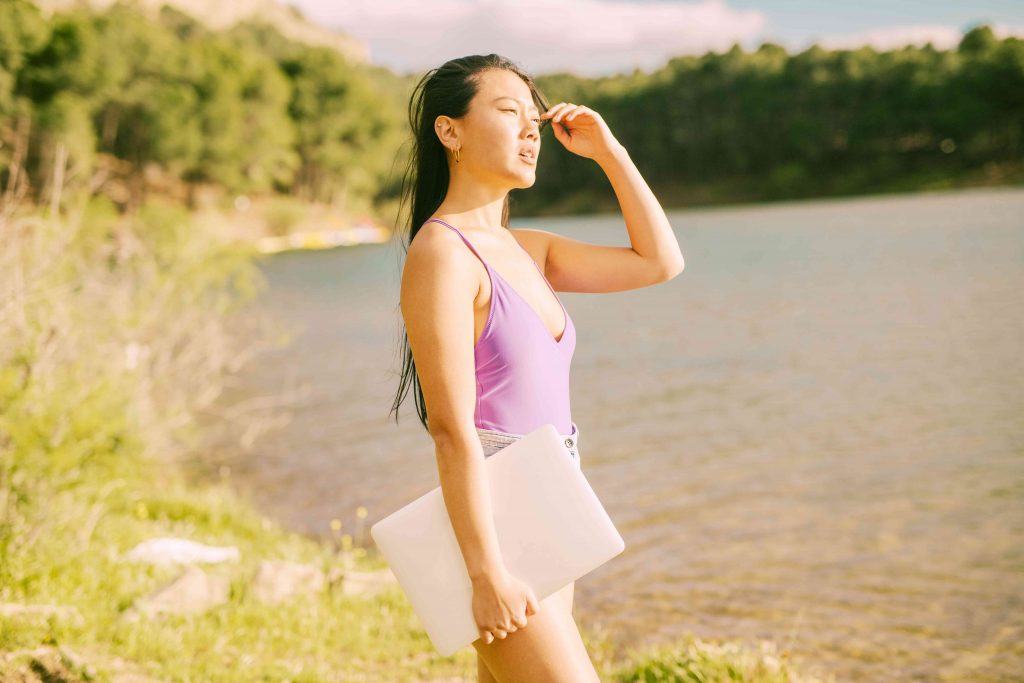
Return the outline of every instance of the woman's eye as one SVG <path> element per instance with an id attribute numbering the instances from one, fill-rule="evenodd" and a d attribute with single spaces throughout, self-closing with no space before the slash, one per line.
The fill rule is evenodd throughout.
<path id="1" fill-rule="evenodd" d="M 504 112 L 508 112 L 517 113 L 517 110 L 511 109 L 503 109 L 500 111 Z M 533 118 L 532 120 L 539 125 L 540 124 L 542 123 L 542 119 L 538 118 Z"/>

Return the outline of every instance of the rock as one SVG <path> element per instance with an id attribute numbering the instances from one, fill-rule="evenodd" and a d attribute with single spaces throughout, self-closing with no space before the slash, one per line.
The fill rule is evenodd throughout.
<path id="1" fill-rule="evenodd" d="M 397 580 L 390 568 L 384 568 L 379 570 L 368 572 L 348 570 L 343 573 L 341 582 L 342 594 L 348 596 L 360 595 L 365 596 L 375 595 L 386 590 L 392 585 L 397 585 Z"/>
<path id="2" fill-rule="evenodd" d="M 83 656 L 66 645 L 61 644 L 57 648 L 63 660 L 71 669 L 84 672 L 87 676 L 92 677 L 96 673 L 90 668 L 88 663 Z"/>
<path id="3" fill-rule="evenodd" d="M 345 570 L 343 566 L 334 565 L 336 566 L 331 566 L 327 573 L 327 580 L 329 588 L 333 590 L 341 586 L 344 576 Z"/>
<path id="4" fill-rule="evenodd" d="M 238 548 L 234 546 L 211 546 L 180 538 L 162 537 L 147 540 L 139 544 L 126 554 L 125 559 L 138 562 L 146 562 L 154 564 L 167 564 L 176 563 L 187 564 L 203 562 L 208 563 L 215 563 L 229 561 L 237 561 L 240 556 Z"/>
<path id="5" fill-rule="evenodd" d="M 103 679 L 112 683 L 161 683 L 161 681 L 142 672 L 142 666 L 118 657 L 110 658 L 106 652 L 72 650 L 66 644 L 57 646 L 42 646 L 38 648 L 0 652 L 0 680 L 13 682 L 44 681 L 60 681 L 64 683 L 88 683 Z"/>
<path id="6" fill-rule="evenodd" d="M 84 683 L 95 679 L 95 670 L 83 661 L 81 657 L 66 647 L 41 646 L 37 648 L 0 653 L 0 681 L 60 681 L 70 683 Z"/>
<path id="7" fill-rule="evenodd" d="M 320 592 L 325 587 L 326 581 L 323 571 L 312 565 L 282 560 L 262 560 L 258 566 L 250 586 L 253 596 L 261 602 L 273 604 L 297 594 L 310 594 Z"/>
<path id="8" fill-rule="evenodd" d="M 41 604 L 0 603 L 0 615 L 13 617 L 30 615 L 51 616 L 56 616 L 59 618 L 68 618 L 80 623 L 83 621 L 83 616 L 77 608 L 72 606 Z"/>
<path id="9" fill-rule="evenodd" d="M 133 607 L 127 611 L 123 618 L 134 620 L 141 614 L 150 615 L 160 613 L 193 614 L 203 612 L 214 606 L 227 602 L 229 597 L 230 577 L 209 575 L 198 567 L 189 565 L 184 572 L 171 582 L 134 602 Z"/>

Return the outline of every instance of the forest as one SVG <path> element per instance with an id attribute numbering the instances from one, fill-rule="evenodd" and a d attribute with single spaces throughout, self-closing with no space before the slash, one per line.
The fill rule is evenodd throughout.
<path id="1" fill-rule="evenodd" d="M 217 188 L 229 194 L 284 195 L 304 200 L 379 210 L 396 202 L 409 138 L 406 108 L 416 78 L 399 76 L 383 68 L 348 61 L 339 52 L 289 41 L 269 26 L 251 22 L 217 33 L 168 5 L 152 20 L 121 1 L 102 11 L 82 9 L 45 16 L 30 0 L 5 0 L 0 9 L 0 188 L 23 187 L 36 203 L 51 201 L 55 183 L 63 185 L 61 202 L 92 193 L 104 194 L 124 210 L 132 210 L 153 192 L 192 204 L 197 188 Z M 983 24 L 966 32 L 956 49 L 943 51 L 928 45 L 881 52 L 868 48 L 828 51 L 815 45 L 797 54 L 767 42 L 751 53 L 736 45 L 726 52 L 674 57 L 656 71 L 587 78 L 567 72 L 534 75 L 548 103 L 581 102 L 601 113 L 666 207 L 948 187 L 966 184 L 1010 184 L 1022 181 L 1024 110 L 1024 40 L 997 37 Z M 535 186 L 512 193 L 518 214 L 570 213 L 615 207 L 613 194 L 598 165 L 564 151 L 549 133 L 545 135 Z"/>

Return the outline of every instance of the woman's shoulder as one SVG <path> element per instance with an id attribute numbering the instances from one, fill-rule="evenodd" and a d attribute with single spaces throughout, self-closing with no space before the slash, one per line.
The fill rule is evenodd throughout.
<path id="1" fill-rule="evenodd" d="M 534 261 L 541 265 L 546 263 L 549 246 L 554 233 L 536 228 L 509 228 L 509 231 L 524 249 L 530 254 Z"/>
<path id="2" fill-rule="evenodd" d="M 477 270 L 479 261 L 454 231 L 437 222 L 429 222 L 422 226 L 412 240 L 407 250 L 402 278 L 404 283 L 408 278 L 415 279 L 431 276 L 449 281 L 455 286 L 459 286 L 461 280 L 475 283 L 479 281 Z"/>
<path id="3" fill-rule="evenodd" d="M 414 253 L 418 259 L 431 261 L 436 259 L 447 260 L 452 259 L 456 261 L 462 260 L 463 252 L 468 252 L 462 239 L 455 231 L 441 223 L 435 221 L 431 221 L 422 225 L 412 239 L 407 250 L 407 258 L 413 257 Z"/>

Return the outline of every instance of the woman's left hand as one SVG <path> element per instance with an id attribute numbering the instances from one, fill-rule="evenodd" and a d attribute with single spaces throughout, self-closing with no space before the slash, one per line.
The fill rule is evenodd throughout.
<path id="1" fill-rule="evenodd" d="M 541 115 L 542 119 L 550 118 L 555 137 L 569 151 L 580 156 L 596 160 L 611 155 L 619 143 L 611 132 L 607 124 L 597 112 L 585 106 L 562 102 L 553 106 Z"/>

